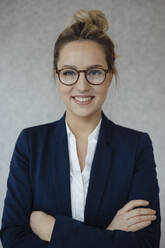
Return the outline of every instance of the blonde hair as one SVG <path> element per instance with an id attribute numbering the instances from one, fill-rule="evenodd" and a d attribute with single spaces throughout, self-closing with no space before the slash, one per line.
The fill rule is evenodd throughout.
<path id="1" fill-rule="evenodd" d="M 57 65 L 59 57 L 60 51 L 64 45 L 65 45 L 70 42 L 75 41 L 79 41 L 88 40 L 93 41 L 97 43 L 102 47 L 104 51 L 106 56 L 106 60 L 108 67 L 108 69 L 112 71 L 112 72 L 115 76 L 115 81 L 117 86 L 117 81 L 118 73 L 115 65 L 115 61 L 116 57 L 114 47 L 115 47 L 113 42 L 109 36 L 106 32 L 108 31 L 109 27 L 107 19 L 103 12 L 99 10 L 95 9 L 89 10 L 85 9 L 81 9 L 77 11 L 72 15 L 72 16 L 68 18 L 65 24 L 65 28 L 58 37 L 55 43 L 54 48 L 54 52 L 53 71 L 57 69 Z"/>

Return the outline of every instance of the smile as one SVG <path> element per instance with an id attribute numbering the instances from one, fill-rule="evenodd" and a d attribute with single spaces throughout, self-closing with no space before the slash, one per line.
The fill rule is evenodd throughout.
<path id="1" fill-rule="evenodd" d="M 72 97 L 76 103 L 82 105 L 86 105 L 91 103 L 94 97 L 94 96 L 90 97 Z"/>

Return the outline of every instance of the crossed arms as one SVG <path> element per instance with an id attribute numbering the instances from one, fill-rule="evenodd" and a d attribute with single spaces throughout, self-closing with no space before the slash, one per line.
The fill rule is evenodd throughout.
<path id="1" fill-rule="evenodd" d="M 123 246 L 129 248 L 159 248 L 160 236 L 160 223 L 159 188 L 156 176 L 155 164 L 152 145 L 149 135 L 145 133 L 140 137 L 139 146 L 139 156 L 136 162 L 136 169 L 132 183 L 131 189 L 129 193 L 128 202 L 135 199 L 139 199 L 136 190 L 138 188 L 145 195 L 149 197 L 151 209 L 156 210 L 157 219 L 143 229 L 136 231 L 125 231 L 117 229 L 112 230 L 108 229 L 104 230 L 93 226 L 89 226 L 82 222 L 71 218 L 72 217 L 62 215 L 52 216 L 42 213 L 42 217 L 38 223 L 44 223 L 45 228 L 36 231 L 32 230 L 34 226 L 29 222 L 32 220 L 37 223 L 36 219 L 31 218 L 32 211 L 31 213 L 32 192 L 29 179 L 28 158 L 27 137 L 26 128 L 20 134 L 17 140 L 10 166 L 10 170 L 7 185 L 7 192 L 3 212 L 1 234 L 1 241 L 4 248 L 55 248 L 71 248 L 84 247 L 89 248 L 93 247 L 98 248 L 102 247 L 107 248 L 123 248 Z M 146 188 L 141 188 L 141 180 L 146 180 Z"/>

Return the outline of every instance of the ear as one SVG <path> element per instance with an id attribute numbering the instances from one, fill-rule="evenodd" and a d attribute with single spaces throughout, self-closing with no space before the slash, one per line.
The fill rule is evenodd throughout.
<path id="1" fill-rule="evenodd" d="M 58 74 L 56 69 L 53 69 L 54 80 L 55 78 L 56 80 L 57 82 L 58 80 Z"/>
<path id="2" fill-rule="evenodd" d="M 113 72 L 111 70 L 108 75 L 109 76 L 109 80 L 108 83 L 109 81 L 109 86 L 108 87 L 111 85 L 113 77 Z"/>
<path id="3" fill-rule="evenodd" d="M 113 75 L 113 71 L 111 70 L 109 74 L 110 74 L 110 81 L 112 81 Z"/>

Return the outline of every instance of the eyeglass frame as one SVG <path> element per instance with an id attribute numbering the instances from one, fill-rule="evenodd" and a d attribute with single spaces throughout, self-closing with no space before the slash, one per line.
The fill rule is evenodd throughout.
<path id="1" fill-rule="evenodd" d="M 79 70 L 72 68 L 68 67 L 68 68 L 59 69 L 59 70 L 57 69 L 56 71 L 58 75 L 59 81 L 63 84 L 67 86 L 71 86 L 77 83 L 78 79 L 79 81 L 80 72 L 84 72 L 85 73 L 85 77 L 88 83 L 92 85 L 99 85 L 103 84 L 106 78 L 107 73 L 111 71 L 110 69 L 106 69 L 97 67 L 90 68 L 85 70 Z M 105 76 L 103 81 L 101 83 L 97 84 L 90 83 L 87 78 L 87 72 L 92 69 L 97 69 L 95 68 L 103 70 L 105 72 Z M 66 69 L 70 69 L 74 70 L 78 72 L 78 77 L 76 81 L 74 83 L 70 84 L 66 84 L 61 81 L 60 78 L 59 74 L 61 73 L 59 72 Z"/>

